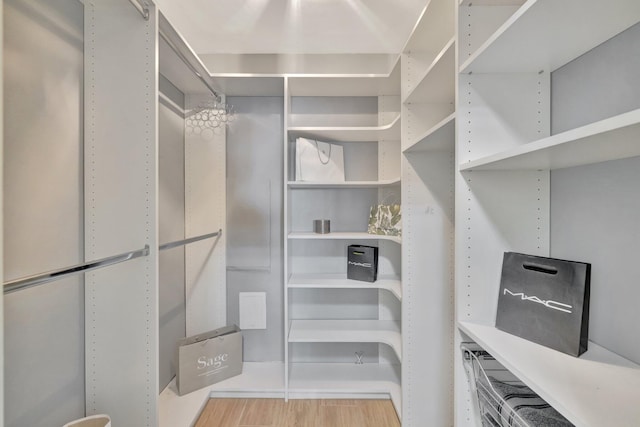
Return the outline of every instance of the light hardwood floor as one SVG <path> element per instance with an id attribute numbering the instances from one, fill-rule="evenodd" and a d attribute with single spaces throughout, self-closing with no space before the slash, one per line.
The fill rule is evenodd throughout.
<path id="1" fill-rule="evenodd" d="M 282 399 L 210 399 L 203 410 L 195 426 L 200 427 L 247 427 L 251 426 L 270 427 L 400 427 L 400 423 L 390 400 L 290 400 L 286 402 Z"/>

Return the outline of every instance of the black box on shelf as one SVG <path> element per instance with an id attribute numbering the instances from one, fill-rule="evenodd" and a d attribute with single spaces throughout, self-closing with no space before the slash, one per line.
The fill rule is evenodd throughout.
<path id="1" fill-rule="evenodd" d="M 586 263 L 562 260 L 510 252 L 504 254 L 496 321 L 496 328 L 528 340 L 577 357 L 587 350 L 589 317 L 590 281 L 591 264 Z"/>
<path id="2" fill-rule="evenodd" d="M 370 282 L 375 282 L 377 279 L 378 255 L 378 247 L 355 245 L 349 245 L 348 250 L 347 277 L 349 279 Z"/>

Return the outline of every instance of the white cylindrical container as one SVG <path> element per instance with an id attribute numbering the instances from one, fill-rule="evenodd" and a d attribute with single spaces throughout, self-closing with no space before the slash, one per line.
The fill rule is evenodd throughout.
<path id="1" fill-rule="evenodd" d="M 109 416 L 102 414 L 98 415 L 94 415 L 73 421 L 64 425 L 63 427 L 111 427 L 111 421 Z"/>

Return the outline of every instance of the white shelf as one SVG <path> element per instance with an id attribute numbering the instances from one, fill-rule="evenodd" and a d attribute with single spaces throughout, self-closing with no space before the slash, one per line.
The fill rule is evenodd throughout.
<path id="1" fill-rule="evenodd" d="M 275 76 L 271 77 L 267 76 L 246 74 L 239 75 L 225 74 L 210 74 L 217 86 L 225 96 L 283 96 L 284 92 L 284 77 L 280 76 Z"/>
<path id="2" fill-rule="evenodd" d="M 613 2 L 574 0 L 528 0 L 473 54 L 460 67 L 461 73 L 524 72 L 552 71 L 574 59 L 636 23 L 640 20 L 640 3 L 636 0 L 618 0 Z"/>
<path id="3" fill-rule="evenodd" d="M 292 320 L 289 332 L 288 342 L 337 343 L 351 342 L 366 343 L 383 343 L 388 345 L 394 350 L 398 360 L 402 360 L 400 325 L 397 321 L 377 320 Z"/>
<path id="4" fill-rule="evenodd" d="M 387 74 L 326 74 L 316 75 L 308 74 L 304 76 L 288 76 L 289 93 L 293 96 L 367 96 L 398 95 L 400 91 L 400 70 L 398 58 L 391 72 Z"/>
<path id="5" fill-rule="evenodd" d="M 400 114 L 398 114 L 391 123 L 382 126 L 356 127 L 289 127 L 288 130 L 290 135 L 294 137 L 302 137 L 327 141 L 339 141 L 346 142 L 367 141 L 376 142 L 382 140 L 400 140 Z"/>
<path id="6" fill-rule="evenodd" d="M 453 3 L 449 0 L 430 0 L 425 7 L 402 51 L 405 52 L 437 52 L 450 36 L 454 34 L 455 11 Z"/>
<path id="7" fill-rule="evenodd" d="M 367 363 L 363 364 L 347 363 L 292 363 L 289 378 L 289 392 L 342 393 L 390 393 L 392 386 L 398 385 L 399 379 L 394 370 L 394 365 Z"/>
<path id="8" fill-rule="evenodd" d="M 419 81 L 407 95 L 403 102 L 408 104 L 413 103 L 454 103 L 455 99 L 455 37 L 450 39 L 443 49 L 436 57 L 431 64 L 418 79 Z"/>
<path id="9" fill-rule="evenodd" d="M 367 282 L 347 279 L 346 274 L 294 274 L 288 279 L 287 288 L 318 289 L 382 289 L 391 292 L 398 300 L 402 300 L 401 281 L 396 277 L 379 276 L 377 282 Z"/>
<path id="10" fill-rule="evenodd" d="M 406 152 L 431 151 L 440 151 L 453 150 L 455 141 L 455 120 L 456 114 L 452 113 L 440 122 L 414 140 L 409 142 L 409 146 L 402 151 Z"/>
<path id="11" fill-rule="evenodd" d="M 396 179 L 377 181 L 356 181 L 334 182 L 322 182 L 300 181 L 288 181 L 289 188 L 296 189 L 332 189 L 343 188 L 347 189 L 354 188 L 376 188 L 393 186 L 400 184 L 400 178 L 394 178 Z"/>
<path id="12" fill-rule="evenodd" d="M 401 244 L 401 238 L 396 236 L 369 234 L 365 232 L 333 232 L 326 234 L 320 234 L 312 232 L 291 232 L 288 236 L 289 239 L 311 240 L 388 240 L 396 243 Z"/>
<path id="13" fill-rule="evenodd" d="M 637 156 L 640 156 L 640 144 L 638 140 L 640 133 L 640 109 L 639 109 L 533 142 L 499 153 L 460 165 L 460 170 L 464 171 L 475 170 L 537 170 L 557 169 Z"/>
<path id="14" fill-rule="evenodd" d="M 328 395 L 338 396 L 351 395 L 356 395 L 376 397 L 376 395 L 389 395 L 399 416 L 401 411 L 401 397 L 400 380 L 393 365 L 367 363 L 363 364 L 345 363 L 292 363 L 289 375 L 289 398 L 301 398 L 324 397 Z"/>
<path id="15" fill-rule="evenodd" d="M 200 389 L 182 396 L 178 395 L 174 378 L 168 386 L 159 394 L 159 427 L 189 426 L 194 424 L 204 406 L 210 397 L 279 398 L 284 398 L 284 364 L 280 362 L 266 363 L 244 362 L 242 374 L 228 379 L 214 385 Z"/>
<path id="16" fill-rule="evenodd" d="M 550 349 L 501 331 L 491 326 L 480 325 L 467 322 L 459 322 L 459 328 L 488 352 L 576 426 L 636 426 L 640 420 L 640 366 L 609 351 L 589 341 L 589 350 L 578 358 Z"/>

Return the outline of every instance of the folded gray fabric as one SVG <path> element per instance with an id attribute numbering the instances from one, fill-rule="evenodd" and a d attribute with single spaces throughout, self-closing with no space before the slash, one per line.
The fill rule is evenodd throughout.
<path id="1" fill-rule="evenodd" d="M 523 426 L 522 420 L 530 427 L 573 427 L 573 425 L 542 399 L 527 386 L 518 384 L 511 384 L 500 381 L 488 376 L 489 383 L 482 377 L 478 383 L 479 396 L 482 403 L 488 407 L 485 411 L 489 413 L 494 421 L 498 421 L 498 426 L 506 427 Z M 495 391 L 496 397 L 491 389 Z"/>
<path id="2" fill-rule="evenodd" d="M 482 427 L 501 427 L 499 423 L 490 415 L 490 414 L 486 413 L 482 416 Z"/>
<path id="3" fill-rule="evenodd" d="M 574 426 L 555 410 L 551 407 L 542 410 L 534 408 L 524 407 L 516 410 L 519 415 L 528 423 L 533 426 L 556 427 L 561 427 Z"/>

